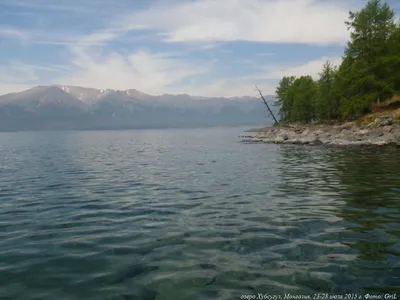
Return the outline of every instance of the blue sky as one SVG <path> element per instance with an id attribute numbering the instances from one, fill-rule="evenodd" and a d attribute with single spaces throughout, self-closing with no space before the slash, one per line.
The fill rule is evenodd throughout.
<path id="1" fill-rule="evenodd" d="M 265 93 L 272 94 L 280 77 L 287 75 L 317 75 L 324 61 L 329 60 L 336 64 L 340 63 L 348 33 L 344 24 L 350 10 L 359 10 L 367 1 L 357 0 L 109 0 L 0 0 L 0 94 L 20 91 L 36 85 L 64 84 L 107 89 L 136 89 L 152 94 L 175 93 L 185 93 L 202 96 L 232 96 L 255 95 L 254 85 L 258 84 Z M 400 1 L 393 0 L 389 2 L 396 11 L 400 11 Z"/>

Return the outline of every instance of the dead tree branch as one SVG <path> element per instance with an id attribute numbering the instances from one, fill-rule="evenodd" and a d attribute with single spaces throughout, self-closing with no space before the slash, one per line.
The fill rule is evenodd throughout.
<path id="1" fill-rule="evenodd" d="M 271 110 L 261 91 L 257 86 L 255 86 L 261 98 L 263 103 L 267 108 L 269 112 L 273 118 L 275 122 L 275 124 L 278 124 L 278 122 Z"/>

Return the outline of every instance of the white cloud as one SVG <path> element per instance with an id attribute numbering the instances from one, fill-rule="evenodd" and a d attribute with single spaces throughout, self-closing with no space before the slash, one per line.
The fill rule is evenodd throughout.
<path id="1" fill-rule="evenodd" d="M 110 88 L 123 90 L 133 88 L 153 94 L 164 93 L 171 85 L 178 84 L 183 80 L 195 76 L 202 75 L 209 71 L 210 64 L 199 64 L 193 61 L 191 62 L 180 59 L 170 54 L 152 53 L 145 50 L 139 50 L 128 55 L 124 56 L 118 53 L 114 53 L 107 55 L 103 55 L 91 49 L 83 48 L 72 48 L 72 64 L 76 67 L 76 72 L 66 77 L 57 79 L 63 84 L 78 85 L 96 88 Z"/>
<path id="2" fill-rule="evenodd" d="M 24 31 L 13 28 L 0 28 L 0 37 L 12 37 L 16 38 L 23 39 L 27 36 L 26 35 Z"/>
<path id="3" fill-rule="evenodd" d="M 10 7 L 15 7 L 21 9 L 32 9 L 38 11 L 54 11 L 58 13 L 62 12 L 71 13 L 100 14 L 107 14 L 107 10 L 103 8 L 108 8 L 115 7 L 116 4 L 105 1 L 96 0 L 96 4 L 104 9 L 98 10 L 93 9 L 93 3 L 90 3 L 90 0 L 86 1 L 80 1 L 82 0 L 74 1 L 72 0 L 68 1 L 68 4 L 60 4 L 60 0 L 2 0 L 2 5 L 7 8 Z"/>
<path id="4" fill-rule="evenodd" d="M 342 58 L 338 56 L 332 56 L 330 57 L 323 57 L 301 64 L 294 66 L 267 66 L 263 68 L 264 72 L 254 76 L 253 78 L 264 79 L 279 79 L 285 76 L 294 76 L 298 77 L 306 75 L 311 75 L 315 80 L 319 77 L 318 75 L 321 71 L 324 63 L 328 60 L 334 65 L 338 65 L 342 62 Z"/>
<path id="5" fill-rule="evenodd" d="M 202 46 L 201 49 L 204 50 L 209 50 L 214 49 L 219 46 L 215 45 L 217 44 L 206 44 Z"/>
<path id="6" fill-rule="evenodd" d="M 114 53 L 106 54 L 101 52 L 103 46 L 113 47 L 112 43 L 130 32 L 140 29 L 150 29 L 145 33 L 168 42 L 187 42 L 185 49 L 189 46 L 208 51 L 231 53 L 232 49 L 215 49 L 222 45 L 224 41 L 235 41 L 239 40 L 278 43 L 335 44 L 343 45 L 349 36 L 343 22 L 348 18 L 349 3 L 313 0 L 192 0 L 188 1 L 166 0 L 143 10 L 117 16 L 114 11 L 110 14 L 115 20 L 109 24 L 109 28 L 97 30 L 84 35 L 70 32 L 39 31 L 34 28 L 25 31 L 9 28 L 0 28 L 0 36 L 19 38 L 25 42 L 65 45 L 71 53 L 70 66 L 40 66 L 11 64 L 0 72 L 0 93 L 28 86 L 33 82 L 40 84 L 67 84 L 99 88 L 127 89 L 134 88 L 151 94 L 174 93 L 186 93 L 205 96 L 228 96 L 255 95 L 254 84 L 258 84 L 267 93 L 273 93 L 275 88 L 273 81 L 289 75 L 299 76 L 309 74 L 315 77 L 327 59 L 336 64 L 340 62 L 340 57 L 325 57 L 295 66 L 291 65 L 278 65 L 261 68 L 240 78 L 225 78 L 217 72 L 213 61 L 201 60 L 195 61 L 185 60 L 175 55 L 142 50 L 133 51 L 129 54 L 121 54 L 116 48 Z M 267 51 L 251 57 L 236 58 L 233 62 L 251 64 L 251 60 L 256 60 L 261 57 L 275 55 Z M 49 80 L 37 74 L 47 72 Z M 58 6 L 52 8 L 63 10 Z M 128 39 L 136 38 L 129 35 Z M 195 77 L 199 80 L 189 80 Z"/>
<path id="7" fill-rule="evenodd" d="M 1 83 L 0 81 L 0 95 L 8 94 L 11 93 L 15 93 L 19 92 L 24 91 L 33 87 L 35 86 L 31 84 L 19 84 L 5 83 Z"/>
<path id="8" fill-rule="evenodd" d="M 256 56 L 271 56 L 276 55 L 276 53 L 264 52 L 262 53 L 257 53 Z"/>
<path id="9" fill-rule="evenodd" d="M 121 14 L 121 10 L 110 9 L 109 18 L 113 20 L 109 24 L 108 28 L 104 28 L 90 34 L 84 35 L 69 32 L 27 32 L 30 40 L 34 42 L 43 43 L 97 45 L 119 38 L 127 33 L 139 30 L 150 30 L 155 32 L 158 37 L 168 42 L 205 42 L 205 49 L 212 47 L 210 42 L 243 40 L 247 41 L 281 43 L 336 44 L 343 45 L 348 38 L 349 34 L 344 24 L 348 17 L 348 11 L 356 5 L 350 1 L 288 0 L 196 0 L 186 1 L 170 0 L 168 1 L 158 1 L 147 9 Z M 45 7 L 54 6 L 54 2 L 50 1 Z M 55 9 L 63 9 L 64 7 L 57 4 Z M 31 3 L 22 3 L 29 7 Z M 44 6 L 43 2 L 35 5 Z"/>
<path id="10" fill-rule="evenodd" d="M 22 91 L 33 86 L 30 82 L 41 85 L 58 84 L 75 85 L 103 89 L 107 88 L 124 90 L 134 88 L 144 92 L 157 95 L 166 93 L 173 94 L 187 93 L 196 96 L 224 96 L 229 97 L 247 95 L 255 95 L 254 81 L 237 78 L 226 79 L 222 77 L 213 78 L 213 64 L 206 61 L 197 62 L 184 60 L 171 54 L 155 53 L 144 50 L 139 50 L 126 56 L 116 53 L 104 55 L 92 49 L 76 47 L 72 49 L 71 63 L 76 69 L 59 66 L 52 66 L 44 67 L 14 62 L 8 66 L 4 73 L 0 72 L 0 94 Z M 37 81 L 39 71 L 48 73 L 50 80 Z M 271 85 L 267 85 L 267 91 L 271 91 L 275 88 Z M 13 77 L 6 77 L 6 74 L 13 74 Z"/>
<path id="11" fill-rule="evenodd" d="M 264 81 L 252 81 L 246 80 L 239 78 L 233 79 L 219 79 L 207 84 L 191 85 L 182 86 L 174 89 L 171 89 L 170 93 L 185 93 L 195 96 L 216 97 L 226 97 L 249 96 L 257 96 L 258 94 L 255 88 L 255 84 L 256 82 L 265 95 L 269 94 L 273 94 L 276 87 L 274 83 L 267 83 Z"/>
<path id="12" fill-rule="evenodd" d="M 60 76 L 60 74 L 64 74 L 72 71 L 69 67 L 61 65 L 49 65 L 51 66 L 41 65 L 27 64 L 16 61 L 11 61 L 8 65 L 4 66 L 0 69 L 0 95 L 22 91 L 34 87 L 32 86 L 49 84 L 52 82 L 49 82 L 40 77 L 38 73 L 46 73 L 51 75 L 49 76 Z"/>
<path id="13" fill-rule="evenodd" d="M 197 96 L 223 96 L 228 97 L 248 95 L 257 95 L 253 85 L 257 84 L 265 94 L 273 94 L 278 80 L 285 76 L 295 76 L 310 75 L 317 79 L 324 63 L 328 60 L 337 66 L 341 61 L 341 57 L 323 57 L 298 65 L 264 66 L 246 76 L 226 78 L 213 75 L 214 64 L 202 61 L 198 62 L 187 61 L 170 54 L 154 53 L 144 50 L 139 50 L 126 56 L 116 53 L 105 55 L 86 48 L 78 47 L 71 49 L 73 54 L 71 63 L 75 68 L 63 66 L 50 66 L 46 67 L 17 63 L 13 63 L 4 74 L 0 74 L 0 94 L 22 90 L 26 87 L 31 87 L 30 81 L 38 79 L 37 71 L 47 72 L 53 76 L 51 81 L 41 81 L 37 84 L 68 84 L 103 89 L 107 88 L 123 90 L 133 88 L 151 94 L 178 94 L 185 93 Z M 13 77 L 5 77 L 6 74 L 18 74 Z"/>
<path id="14" fill-rule="evenodd" d="M 129 8 L 123 6 L 117 9 L 117 5 L 107 7 L 108 15 L 106 19 L 112 20 L 106 28 L 100 28 L 96 31 L 85 35 L 68 31 L 64 32 L 9 29 L 0 29 L 0 35 L 6 35 L 10 37 L 25 38 L 34 43 L 66 45 L 100 45 L 119 38 L 130 32 L 134 32 L 138 30 L 151 30 L 152 34 L 168 42 L 205 42 L 204 49 L 215 47 L 211 42 L 232 41 L 242 40 L 247 41 L 281 43 L 336 44 L 344 44 L 349 35 L 344 23 L 348 16 L 348 10 L 356 6 L 352 1 L 286 0 L 194 0 L 186 1 L 170 0 L 168 1 L 156 1 L 149 9 L 137 10 L 132 13 L 126 12 Z M 84 10 L 88 8 L 93 12 L 93 5 L 88 5 L 83 7 L 74 5 L 64 6 L 52 1 L 47 1 L 34 3 L 9 1 L 8 5 L 14 5 L 26 7 L 57 10 L 74 12 Z M 120 12 L 124 7 L 124 13 Z"/>
<path id="15" fill-rule="evenodd" d="M 139 28 L 144 28 L 161 31 L 168 42 L 219 41 L 232 41 L 241 40 L 262 42 L 326 44 L 328 43 L 343 44 L 349 36 L 344 24 L 348 16 L 349 7 L 342 2 L 333 2 L 313 0 L 278 0 L 274 1 L 258 0 L 197 0 L 193 1 L 172 1 L 156 5 L 147 10 L 133 13 L 114 24 L 124 27 L 127 31 Z"/>
<path id="16" fill-rule="evenodd" d="M 275 84 L 267 84 L 263 81 L 246 80 L 245 78 L 226 78 L 213 75 L 214 62 L 205 60 L 191 61 L 179 58 L 179 53 L 153 53 L 143 49 L 124 56 L 118 53 L 103 55 L 92 48 L 80 47 L 75 47 L 71 49 L 73 56 L 71 62 L 78 70 L 67 77 L 59 78 L 53 83 L 84 86 L 102 89 L 109 88 L 122 90 L 134 88 L 146 93 L 158 95 L 166 93 L 171 94 L 180 94 L 185 93 L 197 96 L 220 96 L 229 97 L 255 94 L 254 84 L 259 82 L 266 92 L 274 92 Z"/>

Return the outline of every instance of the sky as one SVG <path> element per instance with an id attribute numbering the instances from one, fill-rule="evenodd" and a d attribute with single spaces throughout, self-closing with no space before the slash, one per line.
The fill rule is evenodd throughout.
<path id="1" fill-rule="evenodd" d="M 277 84 L 282 76 L 312 75 L 316 79 L 326 59 L 339 65 L 349 33 L 344 23 L 347 19 L 349 11 L 357 11 L 365 5 L 366 1 L 360 0 L 107 0 L 0 0 L 0 94 L 22 91 L 37 85 L 75 85 L 103 89 L 136 89 L 153 95 L 186 93 L 197 96 L 256 96 L 255 84 L 266 94 L 273 94 Z M 399 13 L 400 1 L 392 0 L 388 3 Z"/>

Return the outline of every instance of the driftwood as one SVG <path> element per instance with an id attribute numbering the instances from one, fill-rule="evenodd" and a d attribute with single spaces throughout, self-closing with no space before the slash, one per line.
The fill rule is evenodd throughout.
<path id="1" fill-rule="evenodd" d="M 272 112 L 270 108 L 261 91 L 257 86 L 255 86 L 257 90 L 258 91 L 260 96 L 263 103 L 267 108 L 269 112 L 273 118 L 275 122 L 275 124 L 278 124 L 279 123 Z"/>

